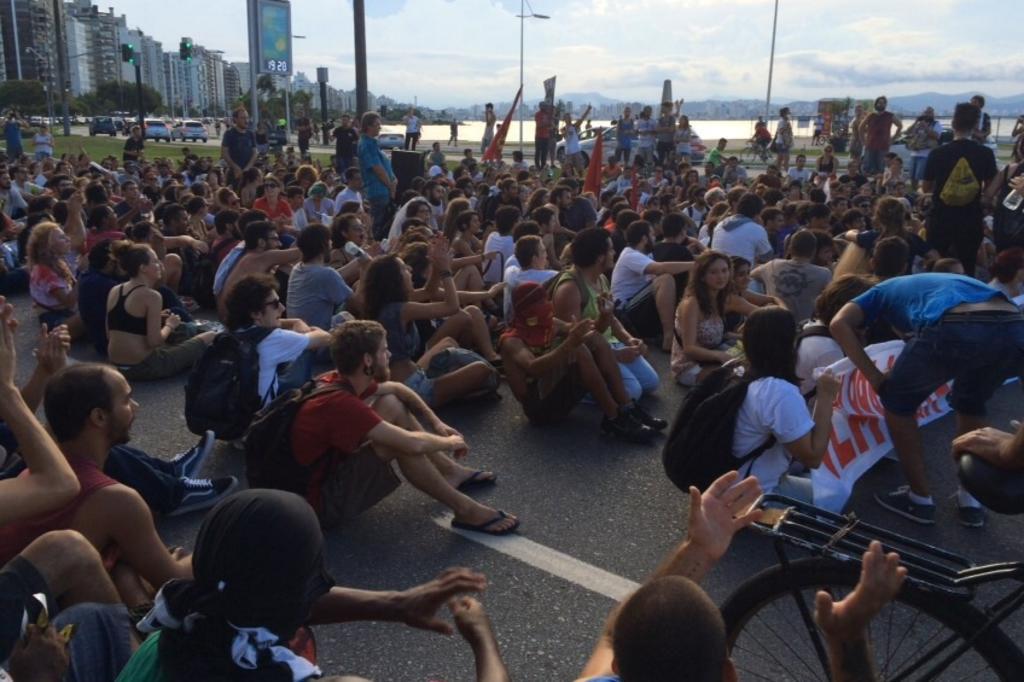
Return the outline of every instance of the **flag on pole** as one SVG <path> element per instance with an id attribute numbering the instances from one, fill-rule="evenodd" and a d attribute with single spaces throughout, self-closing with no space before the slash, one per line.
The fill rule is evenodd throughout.
<path id="1" fill-rule="evenodd" d="M 552 77 L 543 81 L 543 83 L 545 94 L 545 101 L 549 106 L 553 107 L 555 102 L 554 97 L 556 80 L 556 76 L 552 76 Z"/>
<path id="2" fill-rule="evenodd" d="M 501 156 L 506 137 L 511 124 L 512 118 L 519 104 L 520 98 L 522 94 L 521 86 L 516 95 L 513 103 L 511 107 L 482 158 L 483 162 L 493 161 L 497 162 L 501 160 Z"/>
<path id="3" fill-rule="evenodd" d="M 601 186 L 601 177 L 603 153 L 603 128 L 597 128 L 595 142 L 590 158 L 583 189 L 584 192 L 593 192 L 596 196 L 600 194 Z"/>

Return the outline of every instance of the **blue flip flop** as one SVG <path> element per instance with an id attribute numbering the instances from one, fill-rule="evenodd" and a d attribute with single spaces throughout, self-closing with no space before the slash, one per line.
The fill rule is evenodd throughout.
<path id="1" fill-rule="evenodd" d="M 487 529 L 510 517 L 506 512 L 499 510 L 496 516 L 488 521 L 478 525 L 469 524 L 464 522 L 460 522 L 453 519 L 451 523 L 452 527 L 458 529 L 483 533 L 496 536 L 501 536 L 510 534 L 516 531 L 520 525 L 520 521 L 516 518 L 513 525 L 506 529 L 494 531 Z"/>
<path id="2" fill-rule="evenodd" d="M 482 470 L 475 470 L 471 476 L 457 486 L 457 490 L 463 492 L 475 488 L 495 485 L 497 480 L 497 475 L 493 475 L 489 478 L 482 478 L 482 474 L 489 473 Z"/>

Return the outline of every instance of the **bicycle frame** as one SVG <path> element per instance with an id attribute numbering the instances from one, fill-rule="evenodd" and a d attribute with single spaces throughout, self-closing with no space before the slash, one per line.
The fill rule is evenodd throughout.
<path id="1" fill-rule="evenodd" d="M 908 572 L 907 580 L 922 590 L 935 592 L 937 596 L 971 601 L 975 596 L 975 586 L 1005 580 L 1015 580 L 1020 584 L 993 604 L 980 609 L 989 619 L 972 637 L 953 646 L 960 638 L 954 634 L 919 654 L 917 665 L 903 672 L 892 680 L 904 680 L 927 664 L 923 679 L 933 679 L 973 646 L 974 642 L 1001 623 L 1024 604 L 1024 562 L 1010 562 L 976 565 L 966 557 L 861 521 L 852 513 L 840 515 L 782 495 L 766 494 L 756 504 L 765 510 L 765 517 L 752 528 L 774 539 L 774 547 L 784 572 L 791 563 L 785 547 L 791 545 L 837 561 L 858 564 L 872 540 L 881 541 L 885 552 L 896 551 Z M 797 588 L 792 595 L 824 670 L 829 671 L 827 652 L 814 621 L 810 606 Z"/>

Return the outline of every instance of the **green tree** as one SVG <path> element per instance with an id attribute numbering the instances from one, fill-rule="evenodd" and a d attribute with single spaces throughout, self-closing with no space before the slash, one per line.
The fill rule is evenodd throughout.
<path id="1" fill-rule="evenodd" d="M 105 109 L 109 111 L 116 110 L 127 110 L 134 111 L 138 106 L 135 83 L 126 81 L 110 81 L 100 84 L 95 93 L 99 100 L 105 105 Z M 150 86 L 143 84 L 142 91 L 143 107 L 146 113 L 152 113 L 162 106 L 162 98 L 159 92 Z"/>
<path id="2" fill-rule="evenodd" d="M 40 81 L 20 80 L 11 80 L 0 83 L 0 102 L 4 109 L 16 109 L 25 116 L 44 112 L 46 108 L 46 98 L 43 85 Z"/>

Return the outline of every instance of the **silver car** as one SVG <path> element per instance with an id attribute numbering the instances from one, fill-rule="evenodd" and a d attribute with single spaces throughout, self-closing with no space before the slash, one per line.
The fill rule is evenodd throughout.
<path id="1" fill-rule="evenodd" d="M 200 140 L 204 143 L 208 141 L 209 136 L 206 128 L 200 121 L 185 121 L 185 122 L 175 125 L 172 131 L 172 138 L 178 140 L 184 141 L 191 140 Z"/>
<path id="2" fill-rule="evenodd" d="M 381 149 L 403 149 L 405 144 L 405 136 L 401 133 L 381 133 L 378 138 L 378 142 Z"/>

